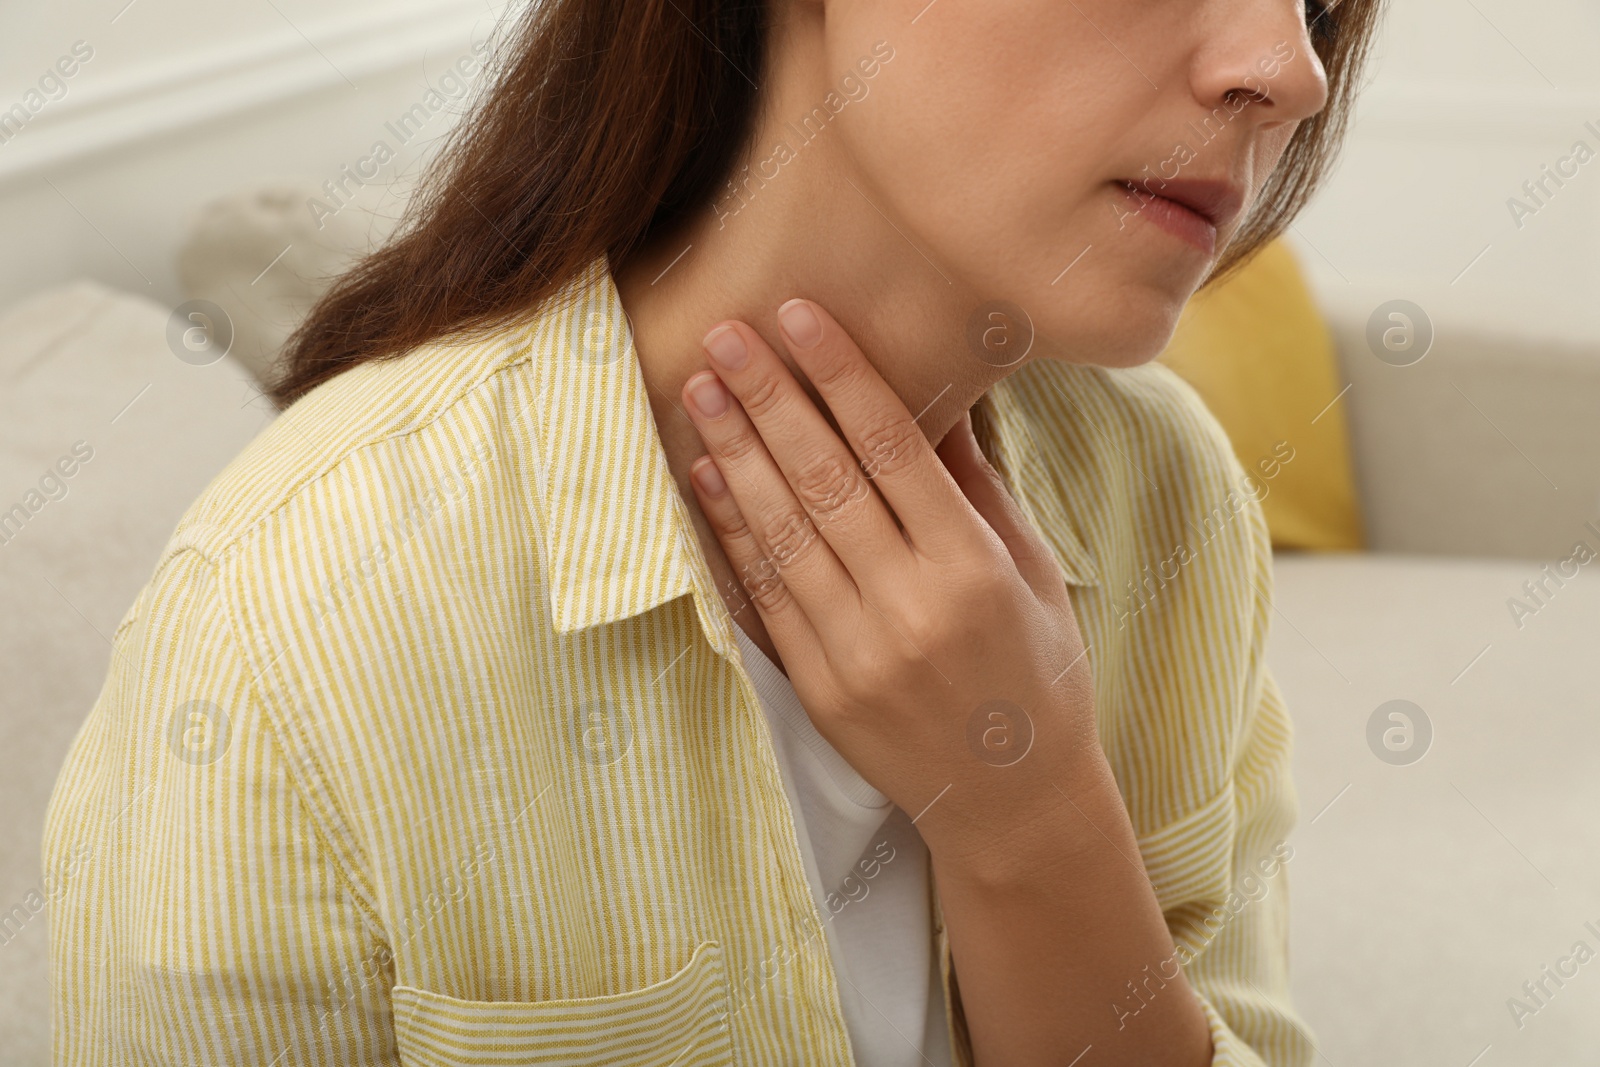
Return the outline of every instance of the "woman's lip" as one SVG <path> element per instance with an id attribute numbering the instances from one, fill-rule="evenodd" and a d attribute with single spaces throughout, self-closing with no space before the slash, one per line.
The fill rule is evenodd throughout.
<path id="1" fill-rule="evenodd" d="M 1214 255 L 1216 247 L 1217 226 L 1212 219 L 1189 205 L 1162 195 L 1146 192 L 1124 180 L 1114 183 L 1132 207 L 1131 213 L 1146 219 L 1157 227 L 1185 241 L 1208 257 Z"/>

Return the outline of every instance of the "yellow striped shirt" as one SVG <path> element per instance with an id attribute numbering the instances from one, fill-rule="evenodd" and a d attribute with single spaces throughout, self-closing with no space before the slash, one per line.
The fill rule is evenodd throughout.
<path id="1" fill-rule="evenodd" d="M 852 1063 L 836 986 L 764 718 L 660 442 L 618 294 L 603 256 L 544 307 L 484 338 L 439 343 L 348 371 L 293 404 L 219 474 L 181 519 L 150 580 L 115 631 L 109 676 L 66 761 L 48 816 L 45 864 L 61 887 L 50 914 L 57 1064 L 472 1065 L 624 1063 L 665 1066 Z M 1288 1002 L 1286 836 L 1294 820 L 1289 721 L 1263 660 L 1271 585 L 1268 537 L 1256 496 L 1270 485 L 1267 461 L 1249 478 L 1195 394 L 1161 366 L 1116 370 L 1038 362 L 995 386 L 980 405 L 998 467 L 1059 557 L 1089 651 L 1101 736 L 1179 953 L 1107 993 L 1105 1010 L 1129 1024 L 1181 965 L 1204 1003 L 1220 1065 L 1307 1064 L 1310 1036 Z M 934 919 L 957 1062 L 972 1062 L 943 928 Z"/>

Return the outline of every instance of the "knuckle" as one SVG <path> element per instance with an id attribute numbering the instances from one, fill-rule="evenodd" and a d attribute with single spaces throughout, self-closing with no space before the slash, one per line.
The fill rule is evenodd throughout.
<path id="1" fill-rule="evenodd" d="M 920 656 L 899 640 L 858 659 L 843 676 L 840 684 L 848 694 L 851 704 L 872 706 L 881 704 L 883 694 L 907 692 L 912 685 L 917 667 L 926 665 Z"/>
<path id="2" fill-rule="evenodd" d="M 742 511 L 737 508 L 730 508 L 709 519 L 721 532 L 725 539 L 736 546 L 755 545 L 755 535 Z"/>
<path id="3" fill-rule="evenodd" d="M 813 365 L 807 372 L 812 384 L 821 392 L 835 394 L 855 389 L 862 380 L 861 365 L 839 346 L 824 344 L 814 360 Z"/>
<path id="4" fill-rule="evenodd" d="M 884 473 L 894 474 L 907 469 L 921 453 L 918 448 L 921 431 L 914 421 L 898 417 L 880 424 L 861 437 L 862 455 L 861 466 L 870 479 Z"/>
<path id="5" fill-rule="evenodd" d="M 854 730 L 859 726 L 861 703 L 844 687 L 829 681 L 824 683 L 822 695 L 815 699 L 815 712 L 808 704 L 807 711 L 817 725 L 827 727 L 830 732 L 837 729 Z"/>
<path id="6" fill-rule="evenodd" d="M 946 621 L 925 612 L 917 612 L 902 621 L 901 628 L 911 647 L 903 650 L 903 658 L 914 658 L 920 661 L 925 658 L 938 662 L 950 643 L 949 627 Z"/>
<path id="7" fill-rule="evenodd" d="M 747 565 L 742 569 L 741 582 L 749 598 L 763 614 L 773 616 L 782 611 L 792 602 L 792 596 L 782 578 L 777 565 L 769 558 L 763 557 L 755 563 Z"/>
<path id="8" fill-rule="evenodd" d="M 754 419 L 772 415 L 782 410 L 787 400 L 787 391 L 783 389 L 781 380 L 775 374 L 762 374 L 749 384 L 739 402 Z"/>
<path id="9" fill-rule="evenodd" d="M 903 662 L 898 655 L 888 655 L 880 654 L 869 658 L 859 671 L 853 673 L 852 680 L 860 692 L 870 697 L 897 690 L 903 682 Z"/>
<path id="10" fill-rule="evenodd" d="M 803 513 L 789 512 L 776 517 L 764 527 L 764 539 L 769 557 L 778 568 L 790 566 L 814 541 L 817 535 L 816 527 Z"/>
<path id="11" fill-rule="evenodd" d="M 847 507 L 863 498 L 868 488 L 856 466 L 837 453 L 831 452 L 806 464 L 796 475 L 795 490 L 802 503 L 819 524 L 833 520 Z"/>
<path id="12" fill-rule="evenodd" d="M 747 425 L 739 428 L 717 442 L 718 456 L 736 466 L 742 466 L 758 458 L 764 450 L 764 446 L 758 434 Z"/>

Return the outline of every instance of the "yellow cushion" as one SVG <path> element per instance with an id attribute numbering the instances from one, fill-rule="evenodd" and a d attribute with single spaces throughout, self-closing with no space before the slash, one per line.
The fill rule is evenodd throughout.
<path id="1" fill-rule="evenodd" d="M 1315 306 L 1291 250 L 1280 240 L 1272 242 L 1233 276 L 1196 294 L 1185 308 L 1171 344 L 1159 359 L 1194 387 L 1227 432 L 1239 460 L 1257 483 L 1245 490 L 1260 496 L 1275 547 L 1323 550 L 1353 550 L 1363 548 L 1362 526 L 1355 491 L 1344 409 L 1348 396 L 1331 405 L 1343 387 L 1330 332 Z"/>

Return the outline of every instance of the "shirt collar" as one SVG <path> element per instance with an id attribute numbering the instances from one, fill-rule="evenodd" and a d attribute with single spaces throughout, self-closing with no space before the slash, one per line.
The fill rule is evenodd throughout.
<path id="1" fill-rule="evenodd" d="M 1034 428 L 1049 428 L 1065 417 L 1051 398 L 1061 398 L 1082 421 L 1084 396 L 1072 396 L 1091 387 L 1093 368 L 1037 360 L 991 386 L 978 403 L 986 410 L 994 441 L 992 460 L 1013 496 L 1036 530 L 1053 547 L 1066 584 L 1074 586 L 1096 586 L 1101 582 L 1098 566 L 1079 529 L 1084 516 L 1068 504 L 1085 511 L 1097 505 L 1079 491 L 1062 467 L 1078 449 L 1066 442 L 1042 443 Z"/>
<path id="2" fill-rule="evenodd" d="M 630 618 L 692 591 L 708 639 L 726 656 L 733 649 L 732 620 L 715 588 L 684 501 L 669 468 L 628 322 L 605 255 L 600 255 L 555 295 L 528 327 L 535 392 L 539 508 L 554 626 L 560 634 Z"/>
<path id="3" fill-rule="evenodd" d="M 602 254 L 563 288 L 527 326 L 535 388 L 539 515 L 555 629 L 563 634 L 641 614 L 686 593 L 693 593 L 698 614 L 710 642 L 722 655 L 733 655 L 733 622 L 715 586 L 681 493 L 670 472 L 626 316 L 606 258 Z M 1071 517 L 1035 488 L 1049 484 L 1041 452 L 1028 427 L 1027 392 L 1017 389 L 1017 379 L 1030 371 L 1026 367 L 986 393 L 999 466 L 1020 506 L 1054 546 L 1068 584 L 1095 585 L 1098 574 Z"/>

